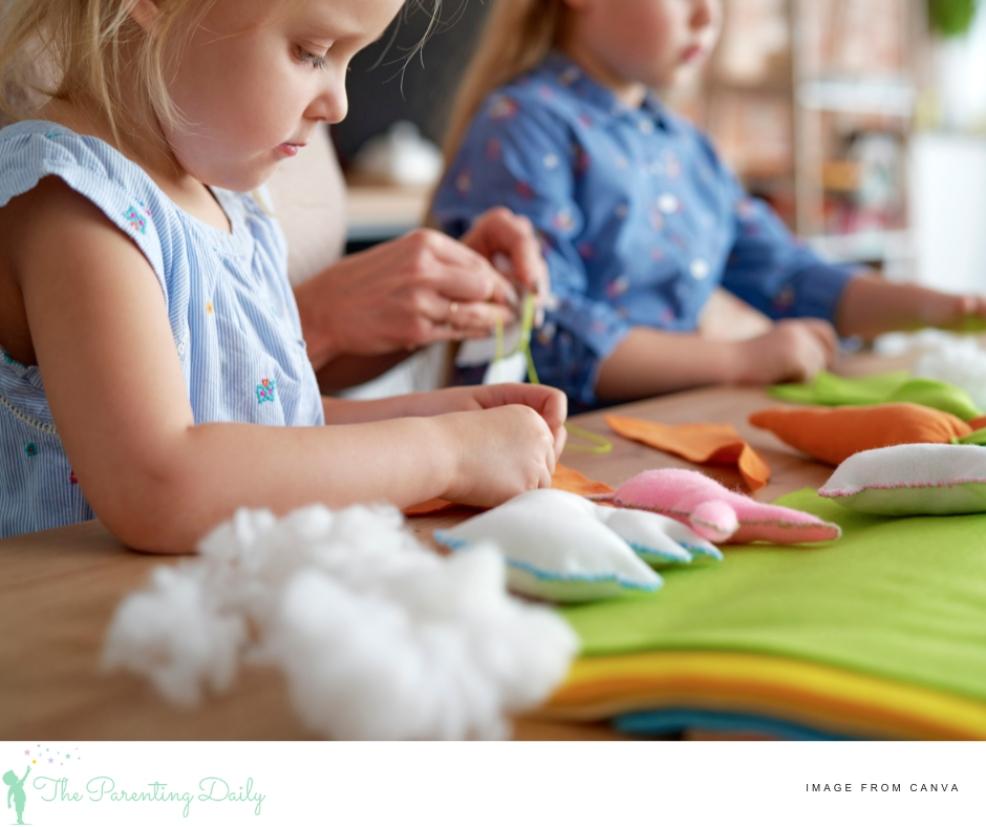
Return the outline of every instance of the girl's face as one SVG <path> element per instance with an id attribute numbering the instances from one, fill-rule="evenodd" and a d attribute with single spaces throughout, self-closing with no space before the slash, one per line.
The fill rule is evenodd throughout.
<path id="1" fill-rule="evenodd" d="M 378 38 L 402 6 L 404 0 L 293 0 L 273 3 L 269 0 L 218 0 L 183 50 L 169 92 L 187 124 L 164 129 L 166 138 L 181 168 L 204 183 L 245 192 L 259 186 L 273 171 L 278 162 L 299 153 L 320 122 L 337 123 L 344 118 L 348 108 L 345 84 L 348 63 L 358 51 Z"/>
<path id="2" fill-rule="evenodd" d="M 662 87 L 672 82 L 679 71 L 700 61 L 713 47 L 718 35 L 721 16 L 721 0 L 566 0 L 570 13 L 569 41 L 575 50 L 590 58 L 618 81 L 652 87 Z"/>

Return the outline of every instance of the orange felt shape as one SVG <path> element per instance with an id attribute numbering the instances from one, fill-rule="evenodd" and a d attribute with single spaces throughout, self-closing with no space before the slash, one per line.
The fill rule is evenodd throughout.
<path id="1" fill-rule="evenodd" d="M 770 431 L 787 444 L 815 458 L 837 466 L 854 454 L 866 450 L 903 444 L 926 443 L 949 443 L 972 432 L 970 425 L 951 414 L 914 403 L 889 403 L 870 406 L 835 408 L 823 407 L 773 408 L 753 413 L 749 418 L 750 424 Z"/>
<path id="2" fill-rule="evenodd" d="M 552 487 L 558 489 L 583 496 L 612 494 L 614 488 L 604 483 L 595 481 L 575 470 L 558 463 L 552 478 Z M 453 506 L 455 504 L 443 499 L 435 499 L 404 509 L 405 516 L 421 516 L 437 513 Z"/>
<path id="3" fill-rule="evenodd" d="M 610 415 L 605 417 L 607 424 L 619 435 L 663 451 L 674 454 L 692 462 L 727 465 L 735 464 L 749 489 L 755 491 L 765 486 L 770 477 L 770 467 L 738 433 L 733 426 L 725 424 L 699 424 L 671 425 L 628 417 Z"/>

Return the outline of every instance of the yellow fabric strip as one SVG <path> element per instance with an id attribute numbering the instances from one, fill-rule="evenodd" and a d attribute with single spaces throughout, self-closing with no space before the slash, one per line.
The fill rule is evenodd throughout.
<path id="1" fill-rule="evenodd" d="M 708 652 L 653 652 L 636 654 L 584 658 L 576 662 L 567 679 L 543 711 L 550 717 L 573 720 L 598 720 L 633 711 L 675 707 L 701 708 L 752 713 L 798 722 L 823 729 L 869 737 L 952 739 L 986 739 L 986 705 L 942 692 L 855 673 L 815 663 L 762 655 Z"/>

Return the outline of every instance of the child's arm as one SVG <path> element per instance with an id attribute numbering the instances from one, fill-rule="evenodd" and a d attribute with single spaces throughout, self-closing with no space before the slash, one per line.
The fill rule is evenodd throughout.
<path id="1" fill-rule="evenodd" d="M 913 284 L 905 284 L 889 282 L 872 274 L 864 273 L 853 279 L 846 287 L 839 302 L 836 320 L 840 334 L 869 337 L 891 330 L 904 330 L 922 327 L 947 327 L 961 322 L 963 318 L 970 315 L 986 317 L 986 297 L 949 294 Z"/>
<path id="2" fill-rule="evenodd" d="M 549 386 L 513 383 L 484 386 L 465 386 L 374 400 L 357 400 L 322 398 L 327 424 L 350 424 L 402 417 L 427 417 L 456 412 L 479 411 L 511 405 L 524 405 L 538 412 L 551 430 L 555 440 L 556 454 L 560 455 L 566 434 L 564 424 L 567 417 L 567 397 L 561 392 Z"/>
<path id="3" fill-rule="evenodd" d="M 831 326 L 819 320 L 782 321 L 760 336 L 736 342 L 711 340 L 697 334 L 668 333 L 647 328 L 633 328 L 601 365 L 595 389 L 600 397 L 613 400 L 645 397 L 710 384 L 769 384 L 774 382 L 805 379 L 830 364 L 836 355 L 837 343 Z"/>
<path id="4" fill-rule="evenodd" d="M 30 765 L 28 765 L 24 774 L 20 780 L 21 785 L 23 785 L 24 781 L 25 781 L 29 774 L 31 769 Z"/>
<path id="5" fill-rule="evenodd" d="M 555 463 L 554 438 L 544 419 L 528 406 L 508 405 L 490 410 L 322 428 L 281 428 L 242 424 L 195 425 L 159 286 L 142 254 L 93 205 L 51 179 L 18 200 L 18 210 L 5 209 L 4 220 L 18 220 L 22 243 L 12 256 L 31 331 L 32 341 L 60 436 L 85 494 L 98 516 L 123 541 L 142 550 L 188 551 L 201 535 L 240 506 L 267 507 L 280 512 L 317 500 L 337 507 L 356 502 L 387 500 L 402 507 L 437 496 L 490 505 L 529 488 L 548 484 Z M 71 267 L 66 267 L 65 250 L 71 250 Z"/>

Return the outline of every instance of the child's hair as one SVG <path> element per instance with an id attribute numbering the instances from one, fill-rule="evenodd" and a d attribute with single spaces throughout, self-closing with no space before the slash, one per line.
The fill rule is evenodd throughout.
<path id="1" fill-rule="evenodd" d="M 210 11 L 216 0 L 160 0 L 159 15 L 152 32 L 145 32 L 131 16 L 139 0 L 0 0 L 0 123 L 4 116 L 15 120 L 28 117 L 48 98 L 82 100 L 99 108 L 118 144 L 123 134 L 156 140 L 158 136 L 150 131 L 155 118 L 162 124 L 182 124 L 182 118 L 167 90 L 168 65 L 179 58 L 182 43 Z M 415 0 L 404 7 L 405 18 L 412 9 L 422 9 L 432 17 L 426 32 L 406 60 L 419 51 L 437 23 L 443 0 Z M 124 76 L 140 96 L 137 108 L 125 112 L 121 106 Z"/>
<path id="2" fill-rule="evenodd" d="M 208 13 L 215 0 L 165 0 L 159 4 L 160 13 L 152 32 L 145 32 L 131 17 L 138 0 L 4 0 L 0 9 L 0 111 L 16 119 L 26 117 L 46 98 L 82 100 L 100 109 L 117 141 L 125 134 L 147 138 L 155 118 L 165 124 L 180 122 L 180 116 L 166 88 L 170 60 L 179 53 L 175 48 Z M 123 111 L 123 78 L 127 78 L 139 95 L 137 108 Z"/>
<path id="3" fill-rule="evenodd" d="M 469 125 L 478 111 L 483 101 L 493 90 L 540 63 L 557 42 L 561 34 L 565 8 L 564 0 L 495 0 L 479 38 L 478 46 L 455 98 L 444 147 L 446 169 L 454 161 Z"/>

